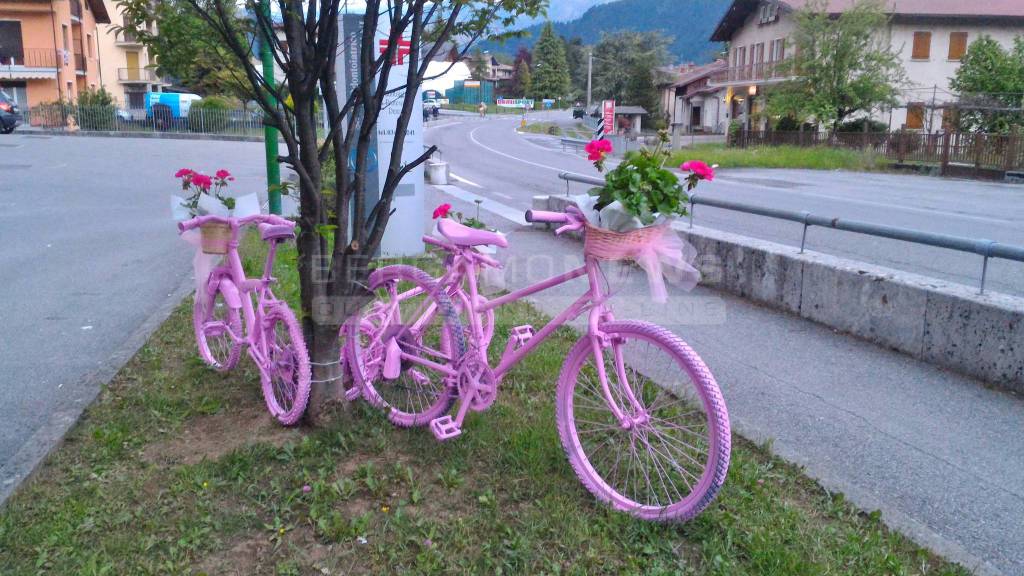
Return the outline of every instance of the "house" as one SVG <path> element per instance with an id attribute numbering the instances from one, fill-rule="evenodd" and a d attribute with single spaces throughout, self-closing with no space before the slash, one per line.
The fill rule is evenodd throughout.
<path id="1" fill-rule="evenodd" d="M 642 106 L 621 105 L 617 105 L 615 109 L 615 133 L 625 135 L 639 135 L 642 131 L 642 118 L 649 114 Z"/>
<path id="2" fill-rule="evenodd" d="M 934 132 L 952 119 L 953 108 L 950 104 L 959 99 L 949 85 L 970 42 L 982 35 L 989 35 L 1007 48 L 1012 48 L 1015 36 L 1024 34 L 1024 0 L 986 0 L 979 2 L 965 2 L 961 0 L 885 0 L 891 19 L 888 28 L 882 32 L 899 55 L 910 83 L 902 92 L 899 105 L 890 110 L 874 113 L 875 119 L 885 122 L 893 129 L 904 128 Z M 726 112 L 726 118 L 738 119 L 750 126 L 763 106 L 762 90 L 786 79 L 777 63 L 790 56 L 793 46 L 790 39 L 796 27 L 794 12 L 806 6 L 810 0 L 734 0 L 712 34 L 711 41 L 730 43 L 728 66 L 712 74 L 708 87 L 716 89 Z M 826 9 L 835 16 L 852 6 L 854 0 L 828 0 Z"/>
<path id="3" fill-rule="evenodd" d="M 145 109 L 145 92 L 161 92 L 169 83 L 158 75 L 155 67 L 156 63 L 146 48 L 135 35 L 127 32 L 116 32 L 117 28 L 125 24 L 125 20 L 113 0 L 105 0 L 110 18 L 110 23 L 99 26 L 98 40 L 100 56 L 102 63 L 102 83 L 106 90 L 112 94 L 119 107 L 135 110 Z M 145 29 L 151 33 L 155 33 L 155 23 L 145 25 Z"/>
<path id="4" fill-rule="evenodd" d="M 719 94 L 720 89 L 709 86 L 711 76 L 727 67 L 726 60 L 717 60 L 711 63 L 702 65 L 690 65 L 682 67 L 677 74 L 668 77 L 662 85 L 662 109 L 667 112 L 669 125 L 674 133 L 719 133 L 724 131 L 726 125 L 725 108 Z"/>
<path id="5" fill-rule="evenodd" d="M 23 0 L 19 1 L 0 1 L 0 88 L 12 96 L 23 110 L 47 102 L 76 100 L 80 92 L 87 89 L 98 89 L 101 85 L 101 57 L 98 46 L 98 24 L 108 24 L 111 20 L 103 0 Z"/>

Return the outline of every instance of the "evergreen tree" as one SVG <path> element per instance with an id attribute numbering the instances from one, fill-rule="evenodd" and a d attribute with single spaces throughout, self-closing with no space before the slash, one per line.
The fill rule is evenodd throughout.
<path id="1" fill-rule="evenodd" d="M 522 97 L 531 93 L 532 87 L 532 76 L 528 65 L 525 60 L 521 60 L 518 64 L 513 79 L 513 88 L 514 96 L 518 97 Z"/>
<path id="2" fill-rule="evenodd" d="M 578 36 L 571 39 L 563 36 L 562 39 L 564 43 L 566 52 L 566 58 L 571 79 L 571 89 L 575 97 L 585 93 L 587 76 L 587 56 L 582 41 Z"/>
<path id="3" fill-rule="evenodd" d="M 482 53 L 481 49 L 475 49 L 473 57 L 473 61 L 472 78 L 478 80 L 483 80 L 487 78 L 489 74 L 489 57 Z"/>
<path id="4" fill-rule="evenodd" d="M 534 50 L 534 68 L 531 94 L 533 98 L 537 99 L 566 97 L 569 93 L 571 81 L 563 42 L 554 32 L 552 25 L 549 21 L 543 29 Z"/>

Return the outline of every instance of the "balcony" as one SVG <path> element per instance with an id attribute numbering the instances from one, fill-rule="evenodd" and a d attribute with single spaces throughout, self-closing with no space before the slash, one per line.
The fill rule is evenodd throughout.
<path id="1" fill-rule="evenodd" d="M 124 84 L 146 84 L 163 83 L 163 81 L 152 68 L 118 68 L 117 73 L 118 77 L 118 81 Z"/>
<path id="2" fill-rule="evenodd" d="M 81 21 L 82 15 L 82 9 L 81 0 L 69 0 L 70 7 L 70 11 L 72 18 Z"/>
<path id="3" fill-rule="evenodd" d="M 127 47 L 138 47 L 143 44 L 136 34 L 123 30 L 116 34 L 115 41 L 115 45 Z"/>
<path id="4" fill-rule="evenodd" d="M 764 84 L 781 82 L 792 77 L 779 62 L 766 62 L 726 68 L 714 73 L 710 78 L 709 85 L 714 86 L 725 86 L 741 84 Z"/>
<path id="5" fill-rule="evenodd" d="M 25 48 L 18 52 L 12 51 L 0 54 L 0 79 L 11 80 L 24 80 L 56 78 L 59 64 L 64 64 L 58 57 L 57 51 L 51 48 Z"/>

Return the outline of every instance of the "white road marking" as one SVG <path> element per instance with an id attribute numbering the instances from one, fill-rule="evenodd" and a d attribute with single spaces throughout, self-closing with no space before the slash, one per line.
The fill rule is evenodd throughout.
<path id="1" fill-rule="evenodd" d="M 507 194 L 495 191 L 490 192 L 495 195 L 499 196 L 508 200 L 513 200 L 515 199 L 511 196 Z"/>
<path id="2" fill-rule="evenodd" d="M 444 128 L 459 125 L 464 122 L 458 121 L 454 121 L 456 122 L 451 122 L 439 124 L 435 124 L 431 125 L 429 124 L 424 128 L 427 130 L 434 128 Z"/>
<path id="3" fill-rule="evenodd" d="M 453 173 L 448 174 L 454 179 L 458 181 L 476 188 L 483 188 L 482 186 L 459 176 Z"/>
<path id="4" fill-rule="evenodd" d="M 475 194 L 453 185 L 437 185 L 435 187 L 444 193 L 463 201 L 473 203 L 480 199 L 481 208 L 496 215 L 519 225 L 526 225 L 525 216 L 525 210 L 506 205 L 489 198 Z"/>
<path id="5" fill-rule="evenodd" d="M 583 176 L 582 174 L 577 173 L 560 168 L 537 163 L 514 156 L 482 144 L 475 136 L 476 131 L 484 126 L 480 126 L 469 132 L 469 137 L 472 142 L 478 146 L 495 154 L 520 162 L 530 165 L 560 173 L 565 173 Z"/>

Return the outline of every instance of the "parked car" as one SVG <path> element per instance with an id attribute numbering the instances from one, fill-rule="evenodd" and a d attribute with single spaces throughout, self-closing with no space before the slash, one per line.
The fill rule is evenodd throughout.
<path id="1" fill-rule="evenodd" d="M 0 89 L 0 133 L 8 134 L 14 131 L 17 126 L 21 124 L 22 119 L 17 105 L 11 97 L 5 92 Z"/>

